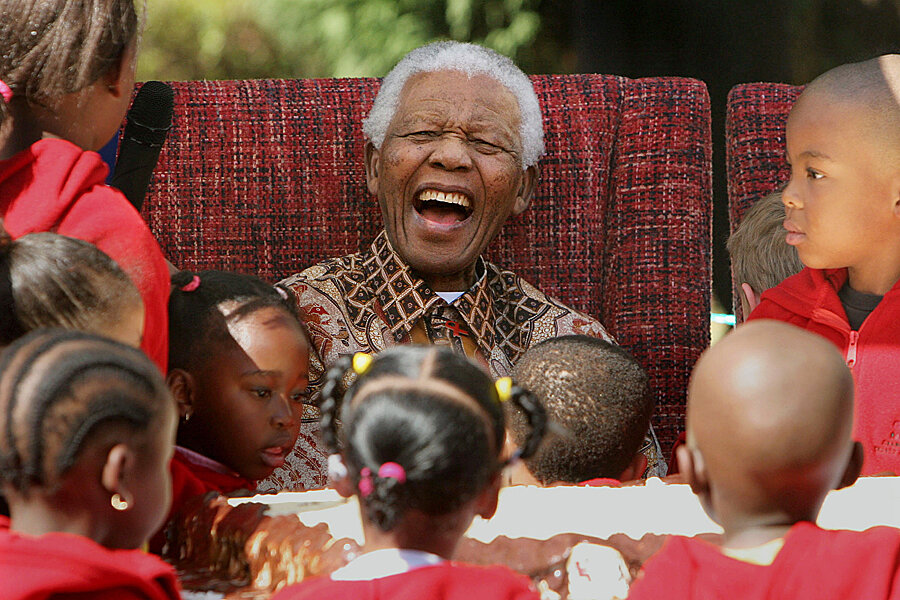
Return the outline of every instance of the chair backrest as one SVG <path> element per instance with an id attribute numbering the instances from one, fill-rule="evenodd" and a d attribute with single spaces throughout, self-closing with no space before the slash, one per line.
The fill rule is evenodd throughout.
<path id="1" fill-rule="evenodd" d="M 746 212 L 756 201 L 774 191 L 787 182 L 790 175 L 790 170 L 785 158 L 785 128 L 787 117 L 794 102 L 802 91 L 802 87 L 776 83 L 749 83 L 736 86 L 729 92 L 727 102 L 726 125 L 726 155 L 730 232 L 734 232 Z M 735 286 L 741 283 L 733 281 L 735 312 L 740 311 L 740 304 Z"/>
<path id="2" fill-rule="evenodd" d="M 543 291 L 598 318 L 648 369 L 658 402 L 654 423 L 664 444 L 672 442 L 683 424 L 686 385 L 691 367 L 709 340 L 711 189 L 710 101 L 704 83 L 682 78 L 631 79 L 599 75 L 533 76 L 544 115 L 547 155 L 540 161 L 541 179 L 531 208 L 505 228 L 489 250 L 489 258 L 516 271 Z M 175 122 L 165 146 L 143 211 L 171 262 L 185 269 L 217 268 L 253 273 L 273 282 L 324 259 L 356 251 L 368 244 L 382 225 L 377 203 L 367 192 L 363 164 L 364 141 L 360 125 L 377 91 L 378 79 L 353 79 L 212 81 L 175 82 Z"/>

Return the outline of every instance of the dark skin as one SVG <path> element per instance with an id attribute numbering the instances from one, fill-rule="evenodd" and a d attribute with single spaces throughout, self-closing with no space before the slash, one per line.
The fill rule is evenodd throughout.
<path id="1" fill-rule="evenodd" d="M 229 333 L 228 339 L 217 343 L 206 358 L 190 369 L 172 369 L 167 377 L 167 384 L 178 402 L 182 418 L 191 417 L 179 426 L 179 444 L 218 461 L 248 479 L 256 481 L 266 477 L 282 464 L 297 440 L 304 404 L 307 400 L 309 347 L 304 334 L 294 318 L 278 307 L 266 307 L 222 325 Z M 224 318 L 238 307 L 235 303 L 224 303 L 219 307 Z"/>
<path id="2" fill-rule="evenodd" d="M 384 532 L 376 525 L 370 522 L 362 508 L 365 498 L 360 498 L 361 518 L 366 542 L 365 547 L 366 552 L 383 549 L 394 548 L 423 551 L 451 560 L 458 543 L 476 515 L 488 520 L 496 513 L 501 482 L 500 474 L 497 474 L 480 494 L 454 511 L 440 515 L 429 515 L 414 509 L 408 510 L 390 531 Z M 344 497 L 357 495 L 350 479 L 346 477 L 331 484 Z"/>
<path id="3" fill-rule="evenodd" d="M 110 140 L 122 122 L 130 102 L 134 85 L 136 44 L 133 40 L 126 48 L 118 62 L 105 74 L 82 90 L 62 96 L 52 107 L 47 108 L 25 103 L 22 99 L 14 97 L 10 105 L 11 116 L 0 129 L 0 160 L 5 160 L 26 149 L 39 140 L 47 138 L 61 138 L 71 142 L 85 150 L 99 150 Z"/>
<path id="4" fill-rule="evenodd" d="M 159 401 L 164 407 L 146 432 L 136 434 L 119 426 L 102 431 L 87 442 L 75 464 L 57 480 L 45 486 L 33 486 L 21 493 L 8 484 L 3 489 L 11 510 L 11 530 L 35 536 L 47 533 L 68 533 L 83 536 L 111 549 L 138 549 L 162 524 L 171 502 L 171 485 L 168 464 L 173 452 L 176 420 L 174 404 L 168 397 Z M 115 493 L 128 503 L 128 509 L 119 511 L 112 507 L 111 499 Z"/>
<path id="5" fill-rule="evenodd" d="M 528 207 L 538 178 L 537 166 L 522 168 L 518 105 L 514 96 L 496 80 L 484 75 L 469 76 L 456 70 L 415 74 L 407 82 L 381 148 L 367 144 L 365 156 L 368 188 L 378 199 L 387 233 L 393 248 L 434 291 L 464 291 L 474 284 L 476 261 L 510 216 L 518 215 Z"/>
<path id="6" fill-rule="evenodd" d="M 862 447 L 852 440 L 853 380 L 839 352 L 825 339 L 784 323 L 764 320 L 744 324 L 705 353 L 696 366 L 690 384 L 687 415 L 688 443 L 677 450 L 679 469 L 710 517 L 722 526 L 724 548 L 752 548 L 783 537 L 797 521 L 815 521 L 827 492 L 853 484 L 862 467 Z"/>

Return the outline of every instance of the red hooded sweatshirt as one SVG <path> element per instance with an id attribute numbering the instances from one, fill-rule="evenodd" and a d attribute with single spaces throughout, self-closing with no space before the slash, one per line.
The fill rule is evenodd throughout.
<path id="1" fill-rule="evenodd" d="M 864 475 L 888 471 L 900 474 L 900 281 L 893 286 L 857 331 L 852 331 L 837 293 L 848 279 L 847 269 L 821 270 L 807 268 L 762 294 L 760 305 L 751 314 L 748 320 L 773 319 L 790 323 L 823 336 L 833 342 L 844 354 L 855 380 L 855 409 L 854 438 L 861 442 L 865 450 Z M 815 374 L 798 373 L 801 378 Z"/>
<path id="2" fill-rule="evenodd" d="M 83 150 L 68 141 L 57 139 L 43 139 L 6 161 L 0 161 L 0 213 L 6 229 L 14 239 L 29 233 L 52 232 L 80 239 L 92 243 L 118 263 L 136 285 L 143 299 L 145 311 L 144 332 L 141 348 L 165 374 L 167 363 L 167 307 L 170 278 L 165 260 L 158 244 L 138 212 L 118 190 L 104 185 L 108 169 L 98 153 Z"/>
<path id="3" fill-rule="evenodd" d="M 138 550 L 110 550 L 85 537 L 64 533 L 51 533 L 38 536 L 32 536 L 10 531 L 8 519 L 0 518 L 0 596 L 5 600 L 42 600 L 52 598 L 59 594 L 84 594 L 80 597 L 102 600 L 176 600 L 182 598 L 173 568 L 154 556 Z"/>

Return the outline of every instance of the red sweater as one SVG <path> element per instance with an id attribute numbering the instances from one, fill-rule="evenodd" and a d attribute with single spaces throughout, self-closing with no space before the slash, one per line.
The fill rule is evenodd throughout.
<path id="1" fill-rule="evenodd" d="M 13 238 L 36 232 L 53 232 L 90 242 L 107 254 L 127 273 L 140 291 L 145 306 L 145 324 L 142 348 L 165 374 L 167 363 L 167 307 L 170 278 L 165 260 L 158 244 L 140 215 L 120 192 L 104 184 L 108 168 L 97 153 L 84 151 L 68 141 L 57 139 L 44 139 L 6 161 L 0 161 L 0 215 L 4 220 L 4 226 Z"/>
<path id="2" fill-rule="evenodd" d="M 841 349 L 853 373 L 856 386 L 854 437 L 863 444 L 865 452 L 864 475 L 888 471 L 900 474 L 900 282 L 895 284 L 857 331 L 852 331 L 837 292 L 847 280 L 847 269 L 821 270 L 807 268 L 762 294 L 760 305 L 753 311 L 748 320 L 773 319 L 787 322 L 824 336 Z"/>
<path id="3" fill-rule="evenodd" d="M 84 594 L 80 597 L 102 600 L 172 600 L 181 598 L 175 573 L 172 567 L 153 556 L 138 550 L 110 550 L 85 537 L 63 533 L 51 533 L 38 536 L 32 536 L 10 531 L 8 519 L 0 518 L 0 596 L 5 600 L 40 600 L 52 598 L 59 594 Z"/>
<path id="4" fill-rule="evenodd" d="M 169 466 L 172 479 L 172 504 L 163 526 L 150 540 L 149 547 L 152 552 L 160 554 L 165 543 L 165 531 L 169 522 L 190 499 L 213 491 L 226 495 L 241 489 L 255 490 L 257 482 L 242 477 L 236 473 L 231 472 L 225 473 L 224 469 L 215 469 L 205 465 L 196 459 L 192 460 L 189 454 L 182 447 L 177 447 Z M 210 459 L 199 457 L 204 461 L 215 462 Z"/>
<path id="5" fill-rule="evenodd" d="M 352 598 L 356 600 L 539 600 L 539 596 L 530 585 L 529 579 L 504 567 L 485 567 L 451 563 L 447 562 L 432 566 L 422 567 L 403 573 L 366 581 L 335 581 L 327 577 L 315 578 L 286 588 L 274 596 L 271 600 L 342 600 Z"/>
<path id="6" fill-rule="evenodd" d="M 728 598 L 738 600 L 802 599 L 831 600 L 900 600 L 900 530 L 887 527 L 877 527 L 861 532 L 823 530 L 806 521 L 792 526 L 785 538 L 784 544 L 772 564 L 763 566 L 744 562 L 725 556 L 717 546 L 700 540 L 676 536 L 667 539 L 662 548 L 644 565 L 629 594 L 629 600 L 666 598 L 672 600 Z"/>

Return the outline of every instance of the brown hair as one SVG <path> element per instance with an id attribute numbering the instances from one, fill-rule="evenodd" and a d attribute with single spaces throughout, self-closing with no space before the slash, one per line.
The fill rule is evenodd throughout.
<path id="1" fill-rule="evenodd" d="M 95 81 L 117 64 L 128 44 L 134 40 L 138 30 L 138 19 L 133 0 L 3 0 L 0 4 L 0 77 L 12 90 L 14 99 L 23 99 L 28 103 L 48 107 L 57 99 L 69 93 L 77 92 Z M 0 125 L 10 112 L 5 102 L 0 102 Z"/>
<path id="2" fill-rule="evenodd" d="M 43 327 L 57 327 L 98 332 L 111 321 L 121 318 L 125 309 L 141 302 L 140 294 L 130 279 L 112 259 L 88 242 L 52 233 L 37 233 L 26 235 L 13 241 L 0 223 L 0 331 L 0 346 L 6 345 L 31 330 Z"/>
<path id="3" fill-rule="evenodd" d="M 787 278 L 802 270 L 803 266 L 794 247 L 787 244 L 785 239 L 786 231 L 783 227 L 785 212 L 781 191 L 776 191 L 757 201 L 746 213 L 738 226 L 727 241 L 727 248 L 731 259 L 733 280 L 736 286 L 747 282 L 757 294 L 774 287 Z"/>

